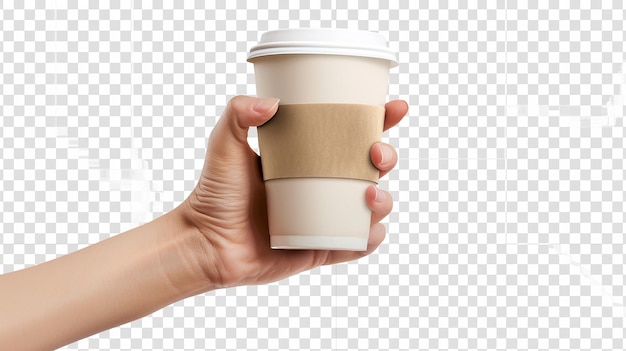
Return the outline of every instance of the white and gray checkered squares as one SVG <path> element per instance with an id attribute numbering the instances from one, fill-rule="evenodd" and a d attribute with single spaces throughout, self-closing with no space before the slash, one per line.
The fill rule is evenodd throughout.
<path id="1" fill-rule="evenodd" d="M 53 3 L 57 26 L 54 33 L 56 72 L 55 110 L 54 130 L 57 149 L 65 152 L 56 158 L 58 169 L 66 170 L 67 174 L 57 181 L 57 185 L 63 187 L 68 198 L 68 214 L 75 216 L 69 221 L 77 227 L 70 227 L 68 233 L 80 244 L 90 244 L 145 221 L 148 209 L 138 210 L 141 206 L 133 202 L 142 196 L 136 194 L 144 188 L 137 184 L 141 171 L 141 162 L 131 150 L 132 144 L 131 113 L 131 19 L 130 5 L 108 3 L 96 8 L 79 1 Z"/>
<path id="2" fill-rule="evenodd" d="M 317 269 L 273 284 L 222 290 L 181 301 L 147 317 L 69 345 L 63 349 L 150 350 L 251 349 L 385 349 L 462 350 L 495 349 L 624 349 L 623 131 L 624 71 L 623 3 L 607 1 L 579 2 L 498 1 L 440 2 L 376 0 L 357 2 L 321 0 L 306 3 L 281 0 L 222 2 L 131 1 L 90 2 L 58 0 L 43 4 L 5 0 L 0 7 L 0 170 L 1 268 L 6 272 L 51 259 L 134 226 L 176 206 L 192 188 L 202 166 L 207 136 L 231 96 L 254 93 L 253 68 L 244 59 L 263 31 L 293 27 L 334 27 L 380 31 L 398 53 L 400 65 L 391 71 L 390 97 L 409 100 L 410 116 L 384 136 L 386 141 L 399 148 L 400 165 L 379 184 L 394 196 L 395 211 L 385 220 L 388 238 L 374 255 L 353 263 Z"/>
<path id="3" fill-rule="evenodd" d="M 552 349 L 567 350 L 624 349 L 624 316 L 623 272 L 624 254 L 623 245 L 616 251 L 617 243 L 623 243 L 624 238 L 619 237 L 614 244 L 604 245 L 533 245 L 507 246 L 506 295 L 507 304 L 504 321 L 507 349 Z"/>
<path id="4" fill-rule="evenodd" d="M 509 144 L 507 166 L 507 230 L 509 243 L 549 243 L 574 244 L 589 243 L 592 237 L 623 233 L 624 207 L 623 126 L 593 128 L 561 127 L 563 116 L 525 112 L 509 117 Z"/>
<path id="5" fill-rule="evenodd" d="M 623 7 L 600 2 L 568 4 L 541 2 L 519 4 L 510 1 L 507 13 L 507 133 L 507 230 L 509 243 L 550 243 L 573 244 L 588 243 L 591 237 L 623 232 L 623 116 L 625 86 L 623 77 L 625 58 L 623 25 L 625 12 Z"/>
<path id="6" fill-rule="evenodd" d="M 508 1 L 507 16 L 507 96 L 509 105 L 554 106 L 604 106 L 615 92 L 613 74 L 619 71 L 622 63 L 626 61 L 624 46 L 624 34 L 623 25 L 626 15 L 622 3 L 605 1 L 585 2 L 548 2 L 536 1 L 519 3 L 515 1 Z"/>
<path id="7" fill-rule="evenodd" d="M 166 326 L 162 332 L 184 333 L 187 339 L 195 338 L 195 349 L 288 349 L 309 350 L 332 349 L 335 319 L 334 302 L 336 294 L 334 280 L 330 267 L 324 267 L 269 285 L 243 287 L 227 290 L 217 291 L 182 302 L 164 310 L 165 316 L 169 310 L 173 310 L 172 325 Z M 182 308 L 184 313 L 175 313 Z"/>
<path id="8" fill-rule="evenodd" d="M 66 243 L 62 241 L 57 248 L 59 238 L 52 235 L 64 226 L 58 223 L 68 220 L 66 214 L 56 212 L 56 208 L 63 208 L 63 204 L 57 204 L 54 180 L 59 176 L 54 167 L 57 154 L 54 140 L 46 126 L 54 119 L 55 70 L 54 55 L 54 31 L 55 23 L 54 12 L 49 9 L 39 8 L 33 3 L 16 3 L 9 7 L 0 9 L 0 157 L 1 178 L 0 227 L 3 233 L 2 241 L 10 244 L 0 246 L 0 256 L 7 272 L 55 258 L 55 250 L 64 247 Z"/>
<path id="9" fill-rule="evenodd" d="M 388 180 L 380 185 L 387 184 L 390 189 L 397 189 L 396 210 L 390 216 L 390 232 L 404 234 L 409 233 L 420 233 L 420 235 L 452 235 L 461 237 L 466 243 L 506 243 L 505 228 L 506 181 L 505 160 L 475 159 L 414 159 L 408 160 L 400 159 L 398 170 L 391 173 Z M 407 246 L 403 245 L 405 253 Z"/>
<path id="10" fill-rule="evenodd" d="M 0 11 L 0 48 L 2 56 L 0 58 L 0 91 L 2 115 L 7 117 L 14 116 L 51 116 L 49 107 L 53 106 L 54 97 L 55 67 L 54 33 L 55 23 L 54 11 L 44 8 L 39 8 L 33 3 L 22 3 L 18 2 L 11 6 Z"/>
<path id="11" fill-rule="evenodd" d="M 441 158 L 504 159 L 505 143 L 503 111 L 505 100 L 505 54 L 506 32 L 503 7 L 495 2 L 466 3 L 451 5 L 433 2 L 418 4 L 413 2 L 410 9 L 399 12 L 408 14 L 409 20 L 400 22 L 401 29 L 389 33 L 390 42 L 398 44 L 400 66 L 398 75 L 392 75 L 390 95 L 408 99 L 412 109 L 411 118 L 405 124 L 411 127 L 392 130 L 389 134 L 393 145 L 397 141 L 401 158 Z"/>

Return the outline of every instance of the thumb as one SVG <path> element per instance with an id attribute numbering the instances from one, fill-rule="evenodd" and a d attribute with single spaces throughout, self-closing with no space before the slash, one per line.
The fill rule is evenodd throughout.
<path id="1" fill-rule="evenodd" d="M 215 140 L 221 148 L 228 148 L 233 147 L 237 144 L 247 145 L 248 128 L 261 125 L 270 119 L 276 112 L 278 107 L 279 99 L 273 98 L 259 98 L 248 96 L 236 96 L 230 100 L 220 119 L 213 130 L 211 138 Z"/>

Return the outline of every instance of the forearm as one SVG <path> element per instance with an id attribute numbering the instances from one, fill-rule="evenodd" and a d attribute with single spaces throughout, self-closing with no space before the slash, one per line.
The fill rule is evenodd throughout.
<path id="1" fill-rule="evenodd" d="M 84 249 L 49 262 L 23 270 L 0 276 L 0 350 L 53 349 L 87 336 L 141 317 L 178 300 L 209 289 L 208 282 L 197 279 L 199 266 L 184 248 L 194 247 L 193 240 L 198 240 L 175 210 L 154 221 Z"/>

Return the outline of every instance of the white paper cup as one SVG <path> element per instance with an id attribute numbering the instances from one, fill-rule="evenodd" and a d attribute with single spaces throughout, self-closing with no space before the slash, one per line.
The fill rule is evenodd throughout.
<path id="1" fill-rule="evenodd" d="M 260 42 L 250 50 L 248 60 L 254 64 L 257 96 L 280 98 L 280 104 L 342 103 L 384 106 L 388 92 L 389 69 L 397 64 L 395 54 L 388 49 L 385 39 L 381 35 L 372 32 L 331 29 L 293 29 L 268 32 L 262 35 Z M 359 179 L 319 177 L 296 177 L 265 180 L 271 247 L 275 249 L 320 249 L 366 251 L 371 219 L 371 212 L 366 203 L 365 194 L 367 187 L 375 182 Z"/>

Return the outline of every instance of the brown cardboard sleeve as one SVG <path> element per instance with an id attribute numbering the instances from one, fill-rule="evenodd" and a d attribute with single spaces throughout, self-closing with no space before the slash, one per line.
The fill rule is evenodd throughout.
<path id="1" fill-rule="evenodd" d="M 370 150 L 373 144 L 381 140 L 385 111 L 383 107 L 372 105 L 327 103 L 329 104 L 290 104 L 280 105 L 275 116 L 266 123 L 258 128 L 258 134 L 264 180 L 280 178 L 317 177 L 346 178 L 367 180 L 378 183 L 379 171 L 370 161 Z"/>

